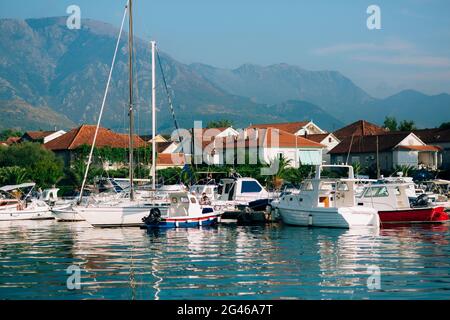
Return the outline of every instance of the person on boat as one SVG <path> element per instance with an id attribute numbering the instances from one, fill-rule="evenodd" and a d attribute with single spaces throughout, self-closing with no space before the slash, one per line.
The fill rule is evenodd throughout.
<path id="1" fill-rule="evenodd" d="M 209 198 L 206 193 L 203 193 L 202 196 L 200 203 L 202 205 L 210 205 L 211 203 L 210 199 Z"/>

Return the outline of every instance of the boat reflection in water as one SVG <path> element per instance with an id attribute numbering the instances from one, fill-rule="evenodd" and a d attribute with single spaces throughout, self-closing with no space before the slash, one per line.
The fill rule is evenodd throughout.
<path id="1" fill-rule="evenodd" d="M 448 225 L 398 227 L 367 233 L 367 230 L 315 229 L 280 226 L 218 227 L 161 230 L 119 229 L 95 229 L 84 223 L 66 223 L 26 221 L 12 224 L 0 224 L 0 297 L 6 299 L 243 299 L 448 299 L 450 290 L 450 239 Z M 66 284 L 68 279 L 67 268 L 75 264 L 81 268 L 81 290 L 68 290 Z M 372 266 L 380 269 L 381 289 L 369 290 L 367 283 Z"/>

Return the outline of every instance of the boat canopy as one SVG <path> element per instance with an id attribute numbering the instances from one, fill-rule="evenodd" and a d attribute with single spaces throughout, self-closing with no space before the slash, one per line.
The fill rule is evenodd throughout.
<path id="1" fill-rule="evenodd" d="M 8 192 L 11 191 L 19 189 L 34 187 L 35 187 L 36 184 L 34 183 L 24 183 L 26 184 L 14 185 L 5 186 L 1 188 L 0 187 L 0 191 Z"/>

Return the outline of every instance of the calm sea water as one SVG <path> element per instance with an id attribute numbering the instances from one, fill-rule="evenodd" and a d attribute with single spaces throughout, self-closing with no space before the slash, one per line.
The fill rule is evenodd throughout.
<path id="1" fill-rule="evenodd" d="M 93 229 L 84 224 L 61 224 L 51 222 L 26 222 L 0 223 L 0 299 L 7 299 L 386 299 L 450 299 L 450 240 L 449 225 L 398 227 L 377 232 L 365 230 L 353 231 L 326 229 L 310 229 L 281 226 L 253 227 L 240 227 L 220 226 L 216 228 L 160 231 L 149 232 L 137 229 Z M 67 290 L 67 268 L 74 264 L 81 268 L 81 290 Z"/>

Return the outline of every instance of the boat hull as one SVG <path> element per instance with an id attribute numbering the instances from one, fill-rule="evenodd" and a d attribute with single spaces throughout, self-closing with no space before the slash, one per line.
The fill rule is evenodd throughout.
<path id="1" fill-rule="evenodd" d="M 402 210 L 392 211 L 379 211 L 380 219 L 382 223 L 441 223 L 449 221 L 449 214 L 446 212 L 444 207 L 433 207 L 429 208 L 419 208 Z"/>
<path id="2" fill-rule="evenodd" d="M 295 226 L 310 227 L 339 228 L 348 229 L 358 227 L 379 227 L 380 221 L 376 211 L 370 208 L 321 208 L 305 210 L 278 207 L 279 213 L 282 219 L 285 224 Z"/>
<path id="3" fill-rule="evenodd" d="M 78 222 L 85 221 L 85 219 L 79 214 L 74 210 L 69 207 L 70 208 L 67 208 L 53 209 L 52 212 L 57 222 Z"/>
<path id="4" fill-rule="evenodd" d="M 143 218 L 148 216 L 152 208 L 147 206 L 141 207 L 137 206 L 135 207 L 83 207 L 75 208 L 75 211 L 90 224 L 94 227 L 103 228 L 126 227 L 140 227 L 144 226 Z M 162 214 L 168 208 L 160 208 Z"/>
<path id="5" fill-rule="evenodd" d="M 162 218 L 159 222 L 151 223 L 146 224 L 146 227 L 151 229 L 156 228 L 168 229 L 181 228 L 194 228 L 217 225 L 220 221 L 220 214 L 209 214 L 211 215 L 206 215 L 195 217 L 170 218 Z"/>
<path id="6" fill-rule="evenodd" d="M 0 211 L 0 221 L 6 221 L 29 220 L 54 220 L 54 217 L 49 209 L 45 208 L 40 208 L 42 209 L 25 210 L 21 211 L 10 211 L 4 210 Z"/>

